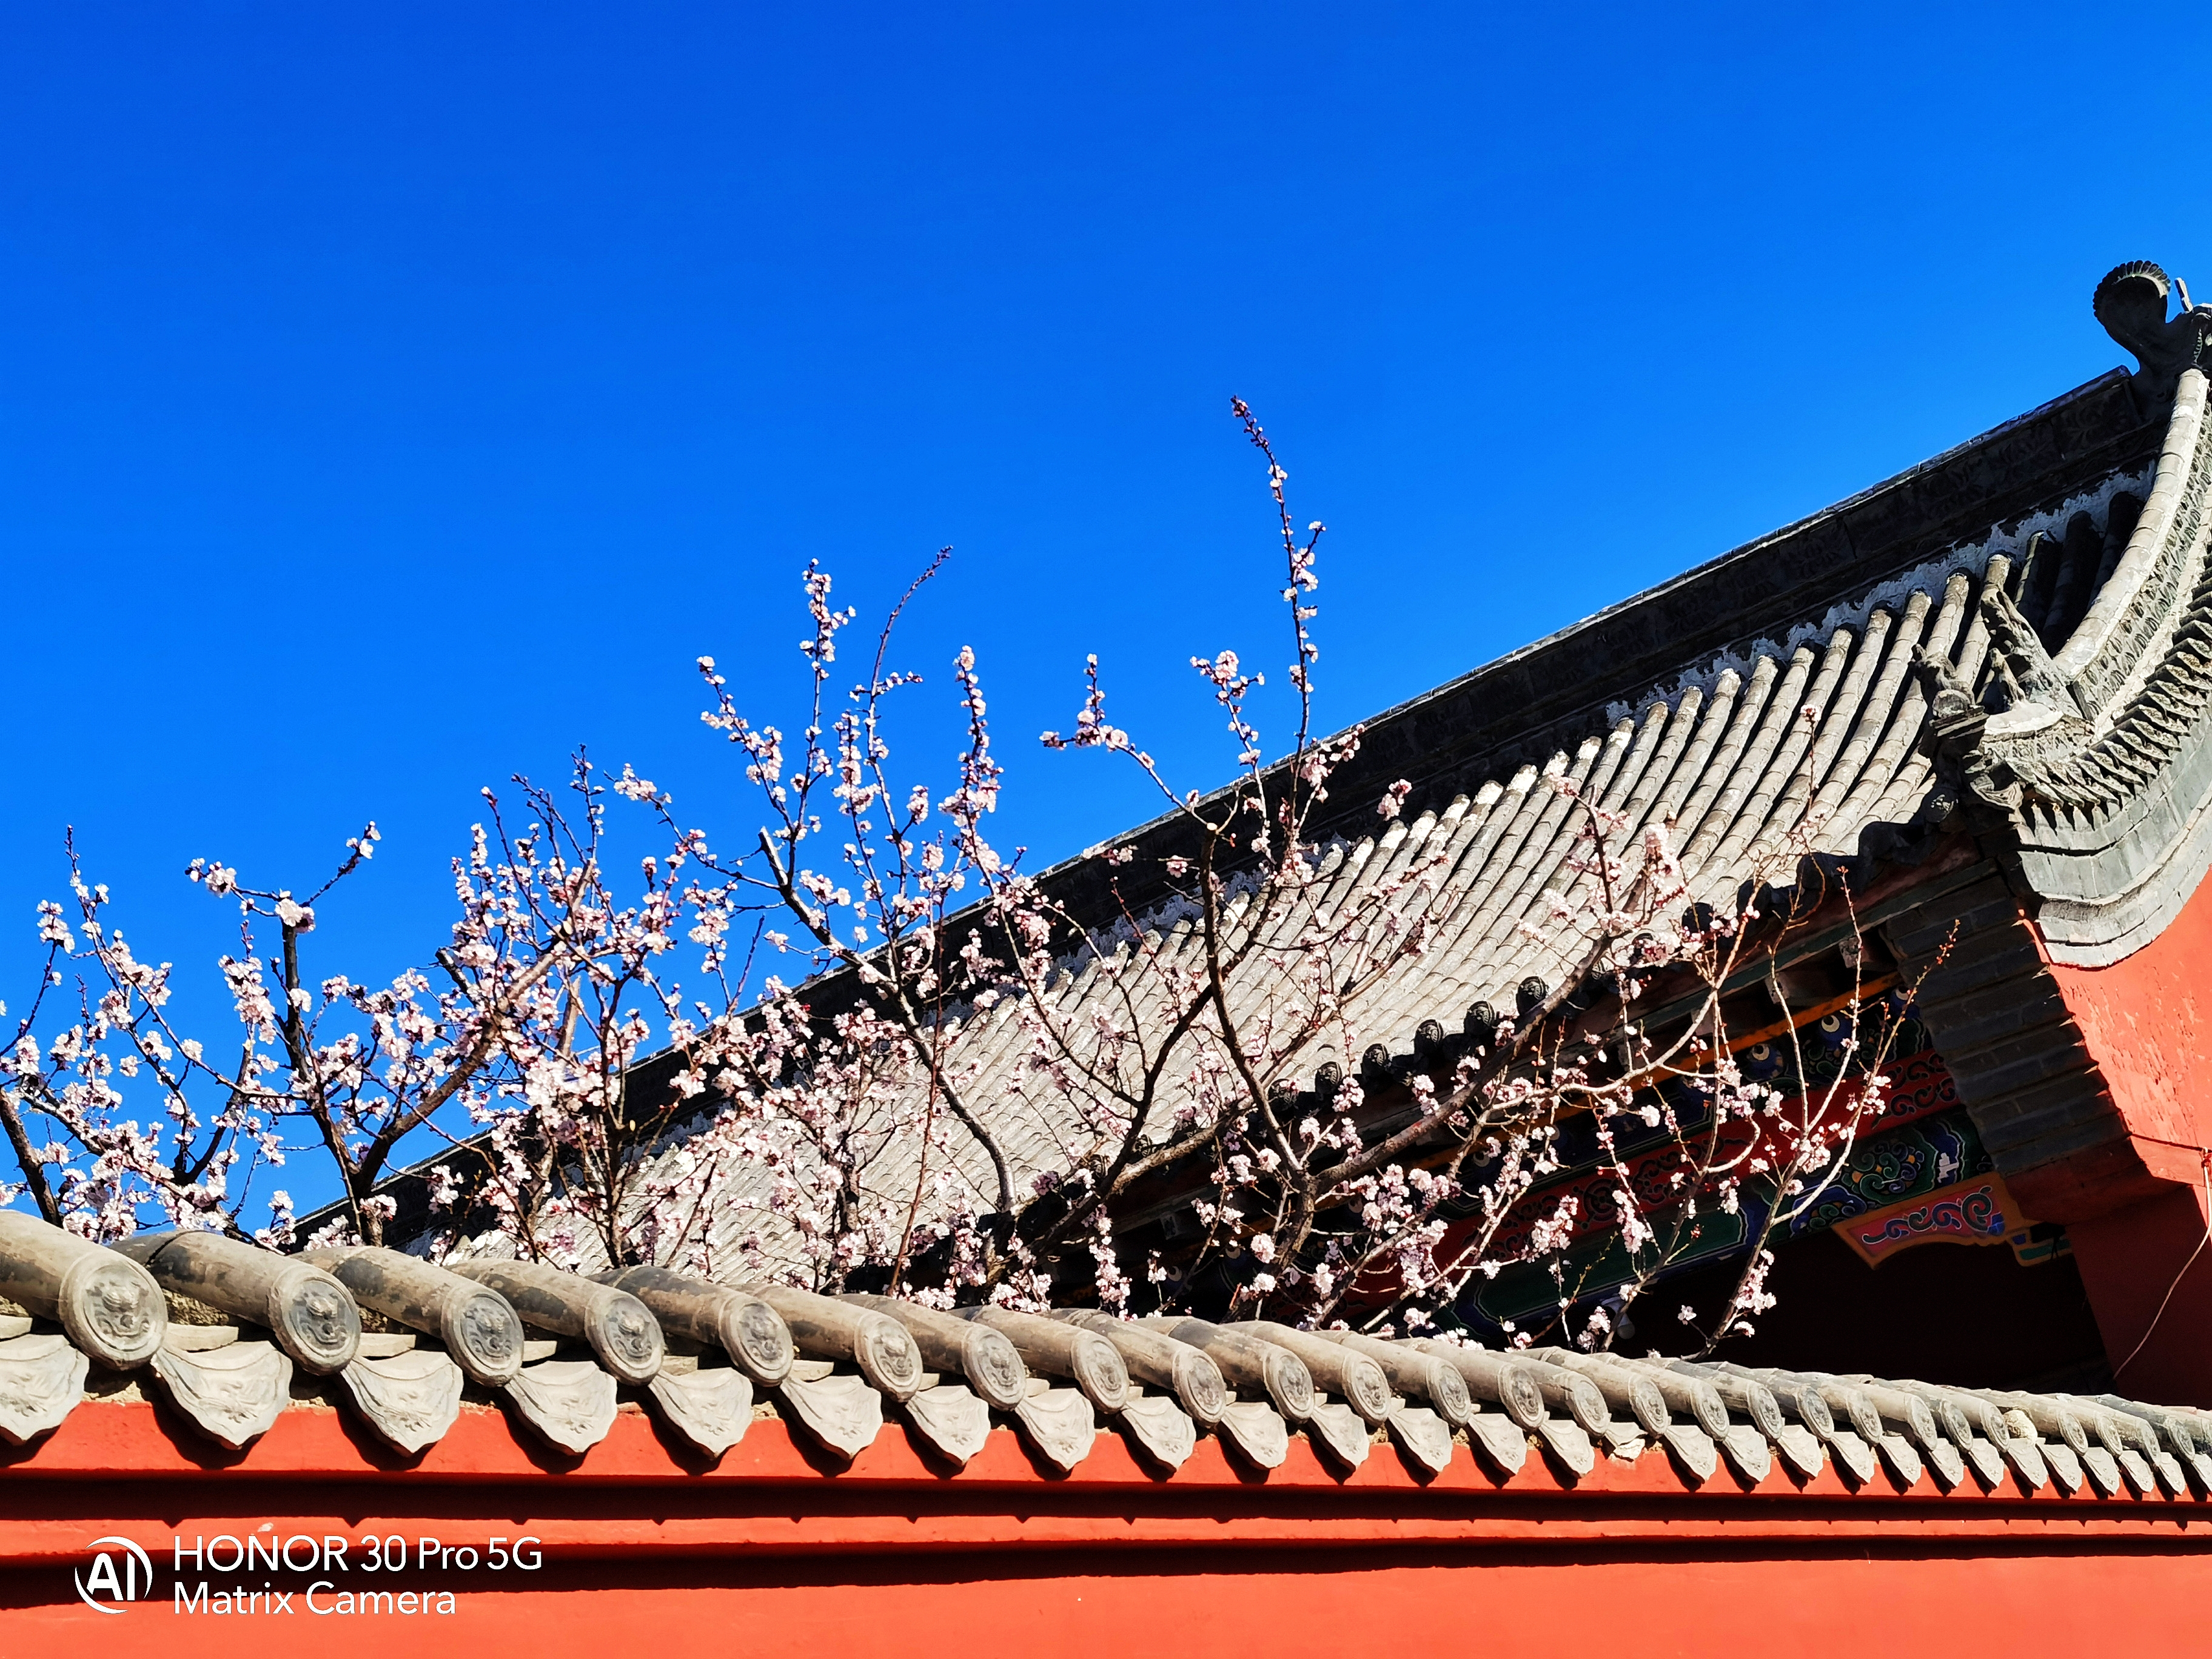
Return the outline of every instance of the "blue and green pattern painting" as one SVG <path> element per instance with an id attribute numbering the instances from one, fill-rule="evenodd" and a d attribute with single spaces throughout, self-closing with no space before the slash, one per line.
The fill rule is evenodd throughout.
<path id="1" fill-rule="evenodd" d="M 1923 1195 L 1989 1172 L 1995 1167 L 1966 1111 L 1960 1108 L 1877 1135 L 1855 1149 L 1787 1229 L 1791 1237 L 1807 1236 L 1868 1212 Z"/>
<path id="2" fill-rule="evenodd" d="M 1826 1179 L 1810 1203 L 1778 1231 L 1782 1237 L 1805 1237 L 1863 1214 L 1988 1173 L 1995 1167 L 1964 1109 L 1956 1108 L 1875 1135 L 1859 1144 Z M 1540 1317 L 1547 1322 L 1561 1307 L 1599 1301 L 1658 1264 L 1632 1260 L 1615 1231 L 1608 1231 L 1577 1242 L 1552 1259 L 1507 1266 L 1493 1279 L 1476 1278 L 1455 1311 L 1473 1328 L 1502 1331 Z M 1696 1217 L 1672 1244 L 1663 1266 L 1653 1277 L 1660 1279 L 1741 1252 L 1761 1231 L 1774 1200 L 1772 1189 L 1747 1188 L 1734 1212 L 1715 1207 Z"/>

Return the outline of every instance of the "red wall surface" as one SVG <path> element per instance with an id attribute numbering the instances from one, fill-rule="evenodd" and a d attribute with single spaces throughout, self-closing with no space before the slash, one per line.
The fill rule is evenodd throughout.
<path id="1" fill-rule="evenodd" d="M 2087 969 L 2051 963 L 2050 969 L 2133 1137 L 2135 1152 L 2153 1176 L 2197 1187 L 2212 1115 L 2212 881 L 2199 890 L 2159 938 L 2132 955 L 2108 967 Z"/>
<path id="2" fill-rule="evenodd" d="M 534 1656 L 664 1654 L 994 1656 L 1405 1654 L 1425 1644 L 1540 1643 L 1543 1651 L 1633 1656 L 1872 1647 L 1888 1657 L 1966 1651 L 2212 1653 L 2212 1504 L 1916 1486 L 1850 1492 L 1831 1470 L 1801 1487 L 1778 1470 L 1750 1491 L 1725 1476 L 1687 1492 L 1656 1453 L 1565 1487 L 1536 1457 L 1509 1482 L 1484 1473 L 1463 1447 L 1446 1474 L 1423 1484 L 1384 1445 L 1350 1479 L 1335 1480 L 1295 1441 L 1290 1462 L 1264 1480 L 1237 1474 L 1210 1440 L 1173 1479 L 1150 1478 L 1109 1436 L 1071 1478 L 1042 1478 L 1007 1431 L 959 1474 L 929 1468 L 895 1428 L 838 1474 L 819 1470 L 777 1422 L 763 1420 L 711 1470 L 678 1455 L 633 1411 L 583 1460 L 555 1460 L 518 1443 L 496 1413 L 472 1407 L 446 1440 L 409 1463 L 374 1448 L 331 1411 L 295 1408 L 243 1455 L 214 1457 L 167 1433 L 151 1406 L 86 1404 L 46 1440 L 0 1461 L 0 1652 L 112 1656 L 262 1654 Z M 347 1542 L 347 1569 L 227 1576 L 293 1592 L 290 1612 L 177 1613 L 174 1540 L 325 1537 Z M 158 1568 L 153 1594 L 111 1613 L 83 1605 L 73 1588 L 95 1540 L 113 1535 L 141 1543 Z M 301 1603 L 315 1582 L 327 1584 L 451 1593 L 452 1613 L 312 1614 Z M 423 1536 L 446 1546 L 529 1536 L 544 1565 L 532 1572 L 416 1565 Z M 409 1570 L 368 1575 L 360 1540 L 369 1534 L 407 1539 Z"/>
<path id="3" fill-rule="evenodd" d="M 2024 1553 L 1924 1559 L 1841 1553 L 1734 1559 L 1598 1552 L 1569 1561 L 1472 1550 L 1322 1554 L 1296 1559 L 1233 1552 L 1106 1565 L 1064 1558 L 1018 1565 L 969 1557 L 920 1561 L 915 1571 L 872 1561 L 785 1572 L 779 1564 L 708 1564 L 659 1577 L 580 1571 L 559 1587 L 528 1595 L 472 1594 L 456 1617 L 198 1620 L 133 1611 L 106 1620 L 82 1607 L 0 1609 L 8 1652 L 59 1656 L 89 1643 L 99 1654 L 237 1656 L 289 1651 L 340 1659 L 456 1654 L 557 1659 L 702 1654 L 763 1659 L 878 1659 L 888 1655 L 971 1659 L 1126 1659 L 1167 1653 L 1258 1659 L 1318 1652 L 1337 1659 L 1402 1659 L 1425 1649 L 1488 1654 L 1511 1642 L 1533 1653 L 1632 1658 L 1735 1653 L 1812 1654 L 1869 1639 L 1887 1659 L 1978 1651 L 1981 1644 L 2020 1655 L 2212 1653 L 2203 1607 L 2212 1578 L 2204 1556 Z"/>
<path id="4" fill-rule="evenodd" d="M 2112 1364 L 2118 1392 L 2145 1399 L 2212 1406 L 2212 1246 L 2191 1259 L 2207 1237 L 2206 1182 L 2212 1127 L 2212 882 L 2205 884 L 2157 939 L 2116 964 L 2097 969 L 2049 966 L 2127 1128 L 2130 1152 L 2165 1191 L 2088 1219 L 2069 1219 L 2068 1231 Z"/>

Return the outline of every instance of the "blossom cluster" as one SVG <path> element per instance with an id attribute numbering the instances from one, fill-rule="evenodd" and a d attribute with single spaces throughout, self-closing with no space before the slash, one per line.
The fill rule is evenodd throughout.
<path id="1" fill-rule="evenodd" d="M 1576 833 L 1564 865 L 1513 927 L 1554 969 L 1519 1005 L 1407 1050 L 1396 987 L 1425 973 L 1453 938 L 1469 892 L 1401 778 L 1349 813 L 1330 801 L 1361 755 L 1362 732 L 1315 737 L 1319 521 L 1297 526 L 1271 441 L 1241 402 L 1233 411 L 1265 463 L 1289 628 L 1288 740 L 1272 756 L 1261 726 L 1267 679 L 1230 649 L 1191 661 L 1231 741 L 1227 784 L 1188 789 L 1109 719 L 1095 655 L 1073 730 L 1043 744 L 1118 757 L 1160 792 L 1164 824 L 1096 852 L 1080 879 L 1036 874 L 990 834 L 1005 784 L 974 652 L 951 664 L 963 742 L 941 783 L 895 774 L 890 714 L 921 679 L 888 666 L 897 617 L 945 562 L 940 552 L 882 625 L 865 672 L 841 692 L 836 679 L 854 610 L 835 605 L 830 573 L 805 570 L 804 721 L 789 731 L 742 713 L 714 658 L 700 658 L 706 728 L 730 744 L 756 820 L 734 842 L 709 838 L 653 780 L 578 757 L 561 786 L 494 793 L 453 871 L 451 936 L 416 968 L 377 985 L 306 966 L 332 947 L 317 917 L 374 857 L 373 823 L 312 890 L 256 887 L 217 859 L 194 860 L 186 877 L 238 911 L 239 945 L 216 962 L 236 1028 L 207 1042 L 173 1028 L 170 964 L 141 961 L 71 856 L 70 903 L 40 907 L 39 986 L 0 1064 L 0 1113 L 15 1159 L 13 1200 L 101 1239 L 155 1223 L 224 1229 L 278 1247 L 301 1241 L 290 1198 L 267 1182 L 293 1157 L 325 1159 L 343 1195 L 304 1243 L 385 1239 L 400 1212 L 392 1176 L 412 1157 L 434 1250 L 508 1250 L 576 1268 L 653 1261 L 709 1274 L 1027 1307 L 1082 1298 L 1124 1313 L 1170 1306 L 1385 1330 L 1449 1328 L 1479 1287 L 1510 1268 L 1549 1273 L 1554 1311 L 1509 1334 L 1606 1346 L 1626 1334 L 1629 1305 L 1685 1257 L 1705 1218 L 1757 1212 L 1733 1291 L 1698 1322 L 1709 1342 L 1744 1328 L 1770 1304 L 1768 1240 L 1844 1156 L 1882 1095 L 1880 1044 L 1853 1051 L 1832 1083 L 1787 1094 L 1745 1074 L 1729 999 L 1776 956 L 1790 919 L 1761 916 L 1758 895 L 1814 848 L 1820 805 L 1750 860 L 1738 903 L 1699 902 L 1666 823 L 1640 823 L 1586 794 L 1563 757 L 1540 780 Z M 1594 1237 L 1617 1242 L 1628 1278 L 1584 1283 Z M 1596 1159 L 1563 1185 L 1560 1146 L 1585 1125 Z"/>

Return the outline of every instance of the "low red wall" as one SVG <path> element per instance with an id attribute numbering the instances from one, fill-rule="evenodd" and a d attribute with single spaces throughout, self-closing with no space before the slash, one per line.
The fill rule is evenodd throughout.
<path id="1" fill-rule="evenodd" d="M 243 1455 L 207 1457 L 165 1433 L 151 1406 L 86 1404 L 46 1441 L 0 1461 L 0 1622 L 9 1653 L 224 1656 L 291 1649 L 318 1655 L 1406 1655 L 1411 1644 L 1515 1641 L 1625 1656 L 1872 1644 L 1891 1656 L 1997 1645 L 2023 1651 L 2212 1651 L 2202 1608 L 2212 1603 L 2212 1504 L 1973 1490 L 1850 1492 L 1832 1470 L 1801 1487 L 1778 1470 L 1752 1491 L 1725 1476 L 1686 1492 L 1657 1453 L 1564 1487 L 1536 1455 L 1510 1483 L 1486 1475 L 1464 1448 L 1443 1476 L 1418 1482 L 1387 1446 L 1347 1480 L 1333 1480 L 1302 1443 L 1265 1482 L 1239 1476 L 1211 1441 L 1170 1480 L 1151 1479 L 1109 1436 L 1071 1478 L 1042 1479 L 1007 1431 L 957 1476 L 931 1468 L 892 1428 L 847 1472 L 825 1475 L 776 1422 L 763 1420 L 710 1471 L 666 1447 L 644 1416 L 626 1411 L 608 1441 L 574 1462 L 533 1455 L 492 1411 L 474 1410 L 419 1462 L 404 1467 L 326 1410 L 293 1410 Z M 243 1613 L 178 1611 L 176 1541 L 224 1540 L 294 1540 L 300 1572 L 186 1571 L 184 1586 L 236 1584 L 261 1598 Z M 150 1595 L 103 1613 L 76 1594 L 98 1539 L 135 1540 L 156 1568 Z M 459 1567 L 445 1553 L 501 1538 L 543 1560 L 536 1570 Z M 401 1537 L 410 1564 L 399 1574 L 368 1573 L 365 1537 Z M 394 1593 L 392 1612 L 313 1612 L 318 1607 L 369 1587 Z M 398 1612 L 398 1595 L 451 1595 L 451 1612 Z M 343 1541 L 348 1565 L 332 1570 L 320 1557 Z M 428 1570 L 416 1561 L 426 1536 L 440 1542 Z"/>
<path id="2" fill-rule="evenodd" d="M 454 1618 L 161 1619 L 137 1611 L 94 1626 L 97 1613 L 48 1607 L 4 1611 L 12 1652 L 58 1656 L 89 1639 L 99 1654 L 249 1655 L 289 1651 L 343 1659 L 458 1654 L 586 1659 L 702 1654 L 760 1659 L 1128 1659 L 1172 1652 L 1222 1659 L 1273 1659 L 1313 1652 L 1342 1659 L 1405 1659 L 1426 1649 L 1487 1653 L 1511 1642 L 1533 1653 L 1604 1654 L 1608 1658 L 1830 1651 L 1857 1638 L 1876 1638 L 1885 1659 L 1955 1658 L 1981 1643 L 2027 1655 L 2212 1652 L 2201 1607 L 2212 1582 L 2201 1557 L 2021 1553 L 1928 1559 L 1846 1552 L 1735 1559 L 1596 1553 L 1569 1561 L 1470 1550 L 1352 1553 L 1298 1560 L 1229 1551 L 1189 1559 L 1100 1564 L 1064 1558 L 1017 1568 L 973 1558 L 922 1562 L 911 1572 L 863 1563 L 787 1576 L 769 1565 L 711 1564 L 660 1576 L 580 1572 L 561 1588 L 528 1595 L 472 1594 Z"/>

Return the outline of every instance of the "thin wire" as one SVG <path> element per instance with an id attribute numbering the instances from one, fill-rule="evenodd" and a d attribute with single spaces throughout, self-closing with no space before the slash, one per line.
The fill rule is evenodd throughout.
<path id="1" fill-rule="evenodd" d="M 2129 1138 L 2133 1140 L 2140 1140 L 2170 1147 L 2198 1152 L 2201 1159 L 2212 1159 L 2212 1149 L 2200 1144 L 2179 1141 L 2130 1130 Z"/>
<path id="2" fill-rule="evenodd" d="M 2156 1328 L 2180 1283 L 2208 1243 L 2212 1243 L 2212 1152 L 2205 1152 L 2201 1170 L 2204 1180 L 2207 1223 L 2206 1232 L 2170 1285 L 2150 1323 L 2128 1357 L 2113 1370 L 2115 1382 L 2140 1353 Z"/>

